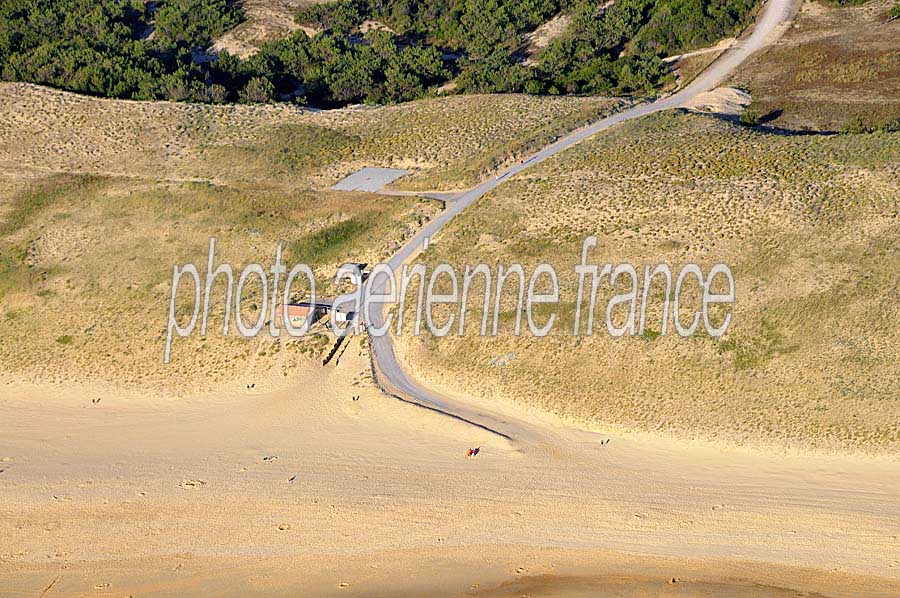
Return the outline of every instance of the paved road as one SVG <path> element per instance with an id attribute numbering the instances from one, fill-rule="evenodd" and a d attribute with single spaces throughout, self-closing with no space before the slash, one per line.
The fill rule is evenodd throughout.
<path id="1" fill-rule="evenodd" d="M 566 135 L 523 161 L 510 167 L 462 195 L 404 246 L 387 262 L 396 273 L 406 262 L 421 250 L 425 239 L 433 237 L 453 218 L 483 196 L 516 174 L 557 154 L 591 136 L 621 123 L 657 112 L 682 106 L 699 94 L 718 87 L 734 70 L 752 54 L 768 45 L 780 37 L 799 4 L 799 0 L 770 0 L 763 10 L 751 35 L 742 40 L 727 51 L 690 84 L 676 93 L 653 102 L 642 104 L 610 116 Z M 437 410 L 519 440 L 524 440 L 531 435 L 527 426 L 496 413 L 487 412 L 465 403 L 434 395 L 417 384 L 403 369 L 396 356 L 391 335 L 372 338 L 374 355 L 382 379 L 412 402 Z M 373 310 L 369 317 L 369 325 L 376 328 L 383 324 L 384 312 Z M 382 281 L 373 281 L 372 287 L 375 292 L 382 292 Z"/>

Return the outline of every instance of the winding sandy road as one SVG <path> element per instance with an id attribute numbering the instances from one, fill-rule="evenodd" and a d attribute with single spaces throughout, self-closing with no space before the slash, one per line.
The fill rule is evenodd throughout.
<path id="1" fill-rule="evenodd" d="M 624 122 L 685 105 L 699 94 L 716 88 L 741 64 L 753 54 L 777 40 L 786 29 L 800 2 L 796 0 L 770 0 L 763 10 L 751 34 L 733 46 L 687 86 L 678 92 L 649 103 L 642 104 L 615 114 L 572 132 L 520 162 L 513 165 L 460 196 L 386 262 L 396 272 L 422 249 L 425 240 L 438 234 L 448 222 L 475 202 L 513 176 L 562 152 L 587 138 Z M 384 382 L 405 396 L 405 400 L 445 413 L 520 441 L 526 441 L 536 433 L 520 422 L 510 418 L 443 397 L 438 397 L 425 389 L 405 372 L 395 353 L 392 338 L 389 334 L 372 338 L 373 355 Z M 369 314 L 369 325 L 377 328 L 384 324 L 384 311 Z M 370 281 L 370 292 L 381 293 L 384 289 L 383 279 Z"/>

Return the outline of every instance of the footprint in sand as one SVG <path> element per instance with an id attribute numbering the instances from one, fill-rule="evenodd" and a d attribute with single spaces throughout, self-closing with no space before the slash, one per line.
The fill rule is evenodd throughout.
<path id="1" fill-rule="evenodd" d="M 205 480 L 195 479 L 188 479 L 190 480 L 185 480 L 179 483 L 179 487 L 187 489 L 192 488 L 202 487 L 207 485 L 207 482 Z"/>

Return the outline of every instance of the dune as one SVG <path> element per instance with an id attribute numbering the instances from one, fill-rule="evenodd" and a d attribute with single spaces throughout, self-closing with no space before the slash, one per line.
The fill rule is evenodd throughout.
<path id="1" fill-rule="evenodd" d="M 337 365 L 300 369 L 293 377 L 255 377 L 197 396 L 174 399 L 97 385 L 35 384 L 7 377 L 3 381 L 3 471 L 0 475 L 0 587 L 35 596 L 50 585 L 54 592 L 169 595 L 199 592 L 216 595 L 278 593 L 392 595 L 461 594 L 486 595 L 590 595 L 609 587 L 628 595 L 723 595 L 776 596 L 805 591 L 831 595 L 883 595 L 900 591 L 896 542 L 891 523 L 899 517 L 900 466 L 888 459 L 755 452 L 627 435 L 581 431 L 511 405 L 502 409 L 535 430 L 535 440 L 517 444 L 465 424 L 385 396 L 372 384 L 366 347 L 355 337 Z M 481 448 L 475 460 L 464 457 L 470 447 Z"/>

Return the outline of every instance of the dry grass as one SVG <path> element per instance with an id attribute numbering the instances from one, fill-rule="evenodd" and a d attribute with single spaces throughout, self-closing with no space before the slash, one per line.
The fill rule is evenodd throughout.
<path id="1" fill-rule="evenodd" d="M 563 129 L 617 105 L 602 99 L 545 99 L 517 96 L 443 98 L 384 108 L 362 108 L 316 113 L 287 106 L 219 106 L 103 100 L 21 84 L 1 84 L 0 93 L 0 317 L 6 333 L 0 340 L 0 370 L 44 378 L 112 381 L 123 385 L 178 390 L 216 384 L 251 371 L 290 371 L 300 359 L 318 358 L 329 343 L 322 335 L 300 342 L 247 341 L 213 334 L 206 342 L 195 337 L 176 343 L 173 365 L 162 367 L 163 342 L 173 264 L 191 262 L 204 265 L 209 236 L 217 236 L 221 259 L 240 269 L 251 261 L 271 265 L 278 240 L 287 241 L 286 262 L 309 261 L 317 270 L 324 294 L 336 266 L 350 259 L 372 263 L 385 259 L 440 209 L 436 201 L 330 192 L 330 185 L 361 166 L 400 166 L 413 169 L 408 186 L 432 186 L 443 180 L 449 188 L 473 183 L 486 170 Z M 212 304 L 218 307 L 210 327 L 221 329 L 223 288 L 217 288 Z M 187 319 L 189 306 L 181 302 L 178 314 Z"/>
<path id="2" fill-rule="evenodd" d="M 443 259 L 458 264 L 550 261 L 560 274 L 562 307 L 556 333 L 549 338 L 511 337 L 506 313 L 507 334 L 492 338 L 402 340 L 417 373 L 439 385 L 487 397 L 510 398 L 588 423 L 754 442 L 798 443 L 823 447 L 894 450 L 900 445 L 900 286 L 900 134 L 822 137 L 771 136 L 701 117 L 667 113 L 616 128 L 512 180 L 454 221 L 425 257 L 433 263 Z M 685 340 L 659 334 L 659 309 L 649 311 L 647 335 L 615 341 L 605 333 L 577 342 L 571 332 L 576 282 L 572 268 L 578 261 L 582 239 L 592 233 L 600 239 L 591 259 L 596 263 L 673 264 L 726 262 L 735 272 L 738 298 L 730 331 L 720 342 L 705 336 Z M 661 288 L 650 294 L 659 306 Z M 469 317 L 476 323 L 481 311 L 473 309 Z"/>
<path id="3" fill-rule="evenodd" d="M 813 1 L 806 1 L 794 25 L 776 45 L 744 67 L 733 82 L 749 88 L 754 98 L 753 108 L 762 115 L 775 111 L 783 111 L 773 124 L 789 128 L 837 131 L 854 116 L 860 115 L 873 122 L 900 118 L 900 48 L 897 43 L 900 33 L 900 21 L 886 22 L 886 14 L 894 2 L 877 0 L 858 6 L 829 6 Z"/>
<path id="4" fill-rule="evenodd" d="M 621 106 L 621 101 L 598 98 L 545 98 L 526 96 L 463 96 L 422 100 L 397 106 L 374 108 L 362 107 L 316 113 L 289 106 L 222 106 L 101 100 L 24 84 L 0 84 L 0 169 L 30 169 L 203 182 L 232 186 L 267 185 L 288 188 L 325 188 L 364 165 L 413 169 L 413 174 L 402 182 L 406 188 L 456 188 L 474 185 L 489 171 L 548 139 Z"/>
<path id="5" fill-rule="evenodd" d="M 262 375 L 272 371 L 287 374 L 304 360 L 320 358 L 332 341 L 321 329 L 310 338 L 274 341 L 266 333 L 255 340 L 240 339 L 232 321 L 229 338 L 222 338 L 224 283 L 218 283 L 213 294 L 209 337 L 205 342 L 197 335 L 176 342 L 171 365 L 163 367 L 162 358 L 173 265 L 191 262 L 205 273 L 208 238 L 217 237 L 217 263 L 230 263 L 238 274 L 247 263 L 273 264 L 277 241 L 287 241 L 285 263 L 307 262 L 316 267 L 320 283 L 333 276 L 334 266 L 348 259 L 375 261 L 383 258 L 438 210 L 435 205 L 411 198 L 365 197 L 351 194 L 241 190 L 196 183 L 162 184 L 108 177 L 52 175 L 6 197 L 9 207 L 0 230 L 0 315 L 5 333 L 0 341 L 0 369 L 42 380 L 111 381 L 125 387 L 158 388 L 167 392 L 204 389 L 242 375 Z M 251 283 L 244 294 L 245 322 L 256 321 L 262 301 L 259 283 Z M 327 253 L 306 254 L 304 248 L 324 230 L 337 230 Z M 178 307 L 179 321 L 188 322 L 194 285 L 186 281 Z"/>
<path id="6" fill-rule="evenodd" d="M 382 166 L 406 168 L 415 172 L 399 181 L 397 187 L 411 190 L 460 189 L 473 186 L 499 167 L 549 143 L 553 138 L 623 107 L 622 100 L 591 97 L 541 97 L 522 95 L 482 95 L 478 96 L 457 96 L 419 101 L 408 104 L 351 112 L 349 119 L 339 112 L 334 115 L 342 132 L 358 136 L 362 141 L 352 166 L 375 163 Z"/>

